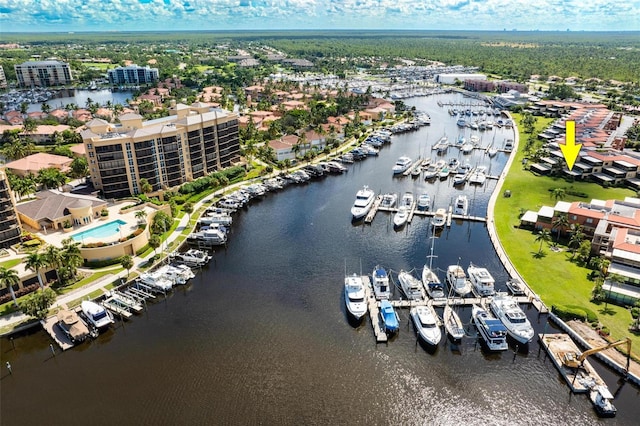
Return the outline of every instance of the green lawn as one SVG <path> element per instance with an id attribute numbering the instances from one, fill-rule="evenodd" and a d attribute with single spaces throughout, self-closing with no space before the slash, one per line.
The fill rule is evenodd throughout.
<path id="1" fill-rule="evenodd" d="M 511 198 L 499 197 L 496 204 L 494 213 L 497 233 L 504 248 L 515 267 L 529 285 L 541 298 L 547 306 L 579 307 L 583 310 L 594 312 L 602 324 L 610 329 L 613 340 L 630 335 L 633 341 L 633 351 L 636 356 L 640 356 L 640 336 L 635 336 L 627 331 L 632 319 L 628 309 L 609 304 L 606 309 L 604 304 L 599 305 L 589 301 L 594 283 L 587 278 L 590 270 L 570 261 L 571 255 L 561 243 L 561 252 L 551 251 L 548 244 L 543 245 L 544 257 L 535 256 L 540 246 L 540 242 L 535 242 L 536 235 L 530 230 L 519 228 L 519 217 L 521 209 L 537 211 L 543 205 L 553 206 L 557 202 L 551 195 L 550 190 L 556 188 L 571 188 L 589 195 L 586 199 L 567 195 L 563 201 L 589 201 L 593 198 L 604 199 L 622 199 L 626 196 L 636 196 L 635 191 L 623 188 L 604 188 L 595 183 L 577 182 L 570 183 L 560 178 L 537 176 L 523 169 L 522 163 L 524 142 L 527 138 L 521 131 L 519 148 L 515 159 L 503 185 L 503 190 L 511 190 Z M 535 133 L 539 133 L 551 120 L 539 118 Z M 519 122 L 519 115 L 514 114 L 515 121 Z"/>
<path id="2" fill-rule="evenodd" d="M 19 264 L 24 260 L 20 258 L 15 258 L 6 261 L 0 262 L 0 267 L 4 267 L 8 269 L 9 269 Z"/>

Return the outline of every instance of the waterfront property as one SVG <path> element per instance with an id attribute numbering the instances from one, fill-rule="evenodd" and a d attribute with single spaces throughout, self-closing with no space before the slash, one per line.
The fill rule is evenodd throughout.
<path id="1" fill-rule="evenodd" d="M 30 88 L 34 86 L 43 87 L 60 86 L 72 83 L 71 71 L 69 64 L 60 61 L 50 60 L 48 61 L 28 61 L 14 66 L 18 83 L 22 87 Z"/>

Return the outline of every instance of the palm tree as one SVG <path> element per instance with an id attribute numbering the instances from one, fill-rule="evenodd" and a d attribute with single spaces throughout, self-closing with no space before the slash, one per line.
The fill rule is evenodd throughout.
<path id="1" fill-rule="evenodd" d="M 20 279 L 16 270 L 8 269 L 4 266 L 0 266 L 0 283 L 9 289 L 12 299 L 15 305 L 18 306 L 15 294 L 13 288 L 13 286 L 20 283 Z"/>
<path id="2" fill-rule="evenodd" d="M 190 216 L 193 212 L 194 211 L 194 207 L 192 202 L 185 202 L 183 205 L 182 210 L 189 215 L 188 216 L 189 222 L 190 220 Z"/>
<path id="3" fill-rule="evenodd" d="M 148 213 L 144 210 L 138 210 L 135 214 L 135 218 L 139 220 L 137 221 L 141 224 L 143 224 L 147 221 L 145 221 L 147 214 Z"/>
<path id="4" fill-rule="evenodd" d="M 538 234 L 535 239 L 536 242 L 540 241 L 540 248 L 539 246 L 538 254 L 542 254 L 542 246 L 544 242 L 546 242 L 550 241 L 551 237 L 550 231 L 546 229 L 542 229 Z"/>
<path id="5" fill-rule="evenodd" d="M 153 191 L 153 187 L 152 186 L 147 179 L 143 178 L 139 181 L 140 190 L 144 195 Z"/>
<path id="6" fill-rule="evenodd" d="M 565 198 L 566 194 L 566 192 L 564 188 L 554 188 L 551 192 L 550 196 L 555 197 L 553 198 L 557 201 L 558 199 L 562 200 Z"/>
<path id="7" fill-rule="evenodd" d="M 552 229 L 557 229 L 557 239 L 556 243 L 558 243 L 562 230 L 569 226 L 569 219 L 567 213 L 561 212 L 563 213 L 560 213 L 553 219 L 552 224 Z"/>
<path id="8" fill-rule="evenodd" d="M 63 254 L 60 249 L 52 245 L 48 245 L 43 254 L 46 260 L 48 266 L 53 268 L 56 272 L 56 276 L 58 281 L 60 281 L 60 275 L 58 271 L 61 267 L 67 263 L 67 260 Z"/>
<path id="9" fill-rule="evenodd" d="M 156 249 L 161 246 L 162 241 L 159 235 L 153 233 L 149 239 L 148 243 L 151 248 L 154 249 L 154 256 L 157 254 Z"/>
<path id="10" fill-rule="evenodd" d="M 26 269 L 30 270 L 36 273 L 40 287 L 44 289 L 43 279 L 40 272 L 43 268 L 47 266 L 47 260 L 44 255 L 36 251 L 31 253 L 26 257 L 24 262 Z"/>
<path id="11" fill-rule="evenodd" d="M 128 278 L 130 273 L 130 269 L 134 266 L 133 258 L 129 255 L 124 255 L 126 256 L 123 256 L 120 263 L 123 268 L 127 270 L 127 280 Z"/>
<path id="12" fill-rule="evenodd" d="M 62 251 L 62 256 L 65 260 L 65 269 L 68 273 L 69 277 L 72 278 L 76 276 L 77 272 L 77 268 L 84 264 L 84 259 L 79 248 L 80 244 L 71 238 L 67 238 L 62 241 L 63 246 Z"/>

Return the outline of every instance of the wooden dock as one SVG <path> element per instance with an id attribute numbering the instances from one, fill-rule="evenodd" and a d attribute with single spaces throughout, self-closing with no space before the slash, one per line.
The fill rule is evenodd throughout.
<path id="1" fill-rule="evenodd" d="M 562 357 L 564 353 L 581 353 L 581 352 L 568 334 L 560 333 L 555 334 L 541 334 L 538 336 L 541 344 L 547 352 L 552 361 L 569 386 L 573 393 L 587 393 L 593 385 L 603 385 L 604 382 L 587 359 L 582 364 L 582 368 L 571 368 L 564 365 L 562 361 Z"/>
<path id="2" fill-rule="evenodd" d="M 422 159 L 422 158 L 417 159 L 419 160 L 414 161 L 410 167 L 405 171 L 403 172 L 403 176 L 406 176 L 404 177 L 411 175 L 415 168 L 420 167 L 423 160 Z"/>
<path id="3" fill-rule="evenodd" d="M 450 221 L 454 219 L 459 220 L 466 220 L 478 222 L 486 222 L 488 218 L 479 216 L 461 215 L 452 213 L 447 216 L 449 222 L 448 226 L 450 226 Z M 365 223 L 371 223 L 377 212 L 381 211 L 391 213 L 395 213 L 398 209 L 396 208 L 382 207 L 374 203 L 374 206 L 369 213 L 365 219 Z M 409 217 L 408 222 L 410 222 L 414 215 L 428 217 L 432 217 L 435 215 L 435 211 L 431 210 L 419 210 L 414 207 L 411 211 Z"/>
<path id="4" fill-rule="evenodd" d="M 383 197 L 382 195 L 378 195 L 374 201 L 373 205 L 368 213 L 365 218 L 365 223 L 371 223 L 373 220 L 380 206 Z"/>
<path id="5" fill-rule="evenodd" d="M 449 227 L 450 227 L 452 222 L 453 208 L 450 204 L 447 211 L 446 222 L 446 226 Z"/>
<path id="6" fill-rule="evenodd" d="M 388 337 L 380 320 L 379 309 L 378 303 L 375 297 L 370 279 L 366 275 L 362 281 L 366 283 L 365 288 L 365 296 L 367 300 L 368 310 L 374 334 L 378 343 L 388 341 Z"/>
<path id="7" fill-rule="evenodd" d="M 60 329 L 57 325 L 58 320 L 56 315 L 52 316 L 40 321 L 43 328 L 52 338 L 56 343 L 63 351 L 72 348 L 74 345 L 64 332 Z"/>
<path id="8" fill-rule="evenodd" d="M 411 223 L 411 222 L 416 211 L 416 207 L 417 205 L 416 201 L 413 201 L 410 209 L 407 221 L 407 223 Z"/>

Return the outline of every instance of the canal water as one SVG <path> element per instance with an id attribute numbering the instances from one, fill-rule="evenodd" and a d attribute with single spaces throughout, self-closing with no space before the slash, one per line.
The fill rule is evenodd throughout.
<path id="1" fill-rule="evenodd" d="M 437 99 L 465 102 L 465 97 L 418 98 L 407 102 L 431 114 L 432 126 L 396 137 L 377 156 L 352 165 L 347 173 L 270 194 L 235 216 L 228 246 L 216 252 L 213 260 L 187 285 L 151 305 L 145 313 L 74 349 L 52 356 L 48 335 L 41 331 L 1 342 L 2 425 L 83 424 L 152 424 L 156 425 L 227 424 L 390 424 L 550 425 L 601 424 L 586 396 L 572 394 L 536 340 L 524 351 L 487 354 L 473 336 L 469 307 L 460 311 L 469 336 L 457 346 L 444 339 L 435 351 L 427 351 L 417 341 L 406 310 L 400 310 L 401 332 L 387 344 L 376 344 L 368 317 L 358 325 L 349 321 L 344 307 L 343 286 L 345 273 L 369 273 L 377 263 L 390 269 L 393 280 L 400 269 L 421 269 L 430 248 L 428 219 L 416 216 L 403 230 L 394 231 L 389 215 L 380 211 L 371 225 L 351 222 L 350 209 L 356 192 L 365 184 L 380 192 L 429 192 L 437 207 L 446 207 L 460 190 L 472 199 L 471 214 L 482 216 L 495 181 L 489 179 L 484 187 L 455 189 L 446 181 L 431 183 L 409 177 L 392 178 L 391 166 L 400 155 L 435 157 L 430 148 L 445 132 L 450 139 L 458 136 L 454 118 L 436 104 Z M 433 263 L 442 277 L 448 264 L 472 262 L 488 268 L 502 290 L 507 276 L 494 251 L 483 223 L 455 222 L 436 238 Z M 637 424 L 639 389 L 618 381 L 616 376 L 598 364 L 599 369 L 616 398 L 618 416 L 605 422 L 620 425 Z M 480 151 L 468 156 L 471 163 L 491 167 L 491 174 L 500 174 L 507 157 L 503 152 L 490 161 Z M 538 333 L 555 331 L 533 308 L 526 311 Z M 510 130 L 500 129 L 484 135 L 484 143 L 495 134 L 496 144 L 511 136 Z M 11 376 L 3 366 L 8 360 L 14 368 Z M 457 149 L 451 148 L 446 157 L 458 156 Z"/>
<path id="2" fill-rule="evenodd" d="M 111 102 L 114 106 L 116 104 L 127 105 L 127 99 L 133 99 L 133 91 L 113 91 L 109 89 L 92 90 L 74 89 L 66 89 L 58 92 L 56 96 L 45 102 L 50 106 L 52 110 L 59 108 L 63 108 L 67 105 L 74 104 L 81 108 L 85 108 L 87 104 L 87 100 L 91 98 L 91 102 L 96 102 L 103 107 L 107 102 Z M 42 103 L 29 104 L 28 112 L 32 112 L 41 111 Z"/>

